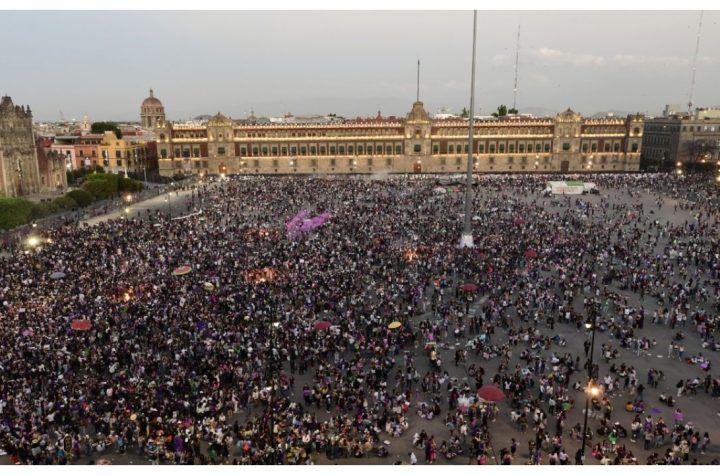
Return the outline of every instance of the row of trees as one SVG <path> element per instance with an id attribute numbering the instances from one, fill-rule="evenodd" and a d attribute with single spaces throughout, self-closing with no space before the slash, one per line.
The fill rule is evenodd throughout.
<path id="1" fill-rule="evenodd" d="M 43 218 L 51 214 L 64 211 L 74 210 L 88 206 L 99 200 L 111 198 L 121 193 L 142 191 L 144 185 L 141 181 L 125 178 L 119 175 L 104 173 L 92 173 L 87 175 L 82 187 L 71 191 L 49 202 L 34 203 L 24 198 L 0 198 L 0 229 L 9 229 L 26 224 L 30 221 Z"/>

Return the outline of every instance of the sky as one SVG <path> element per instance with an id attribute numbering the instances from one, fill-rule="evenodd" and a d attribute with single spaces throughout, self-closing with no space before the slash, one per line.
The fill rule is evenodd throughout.
<path id="1" fill-rule="evenodd" d="M 416 61 L 421 60 L 420 99 L 431 114 L 444 107 L 456 112 L 469 105 L 472 34 L 472 11 L 387 11 L 341 12 L 320 11 L 174 12 L 21 12 L 1 11 L 0 16 L 0 94 L 9 94 L 16 104 L 30 104 L 36 120 L 47 121 L 82 118 L 86 114 L 93 120 L 139 120 L 140 105 L 151 87 L 162 102 L 170 121 L 219 112 L 240 119 L 253 110 L 257 116 L 268 116 L 335 113 L 347 117 L 407 114 L 416 98 Z M 586 115 L 610 110 L 658 115 L 667 103 L 687 105 L 700 15 L 698 11 L 652 12 L 478 11 L 476 83 L 476 115 L 488 115 L 501 104 L 512 105 L 517 28 L 521 25 L 517 105 L 520 111 L 552 113 L 569 108 Z M 705 107 L 720 106 L 717 81 L 720 76 L 720 11 L 705 11 L 694 89 L 694 105 Z"/>

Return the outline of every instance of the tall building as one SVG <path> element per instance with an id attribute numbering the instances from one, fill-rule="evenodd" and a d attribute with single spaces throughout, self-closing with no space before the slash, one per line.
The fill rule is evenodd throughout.
<path id="1" fill-rule="evenodd" d="M 434 120 L 427 113 L 422 102 L 416 101 L 405 118 L 384 117 L 317 123 L 238 123 L 219 113 L 204 123 L 178 124 L 163 122 L 156 130 L 160 172 L 164 176 L 195 174 L 297 174 L 330 173 L 456 173 L 464 171 L 468 153 L 468 121 L 458 118 Z M 588 119 L 568 110 L 552 118 L 508 118 L 476 121 L 474 159 L 476 172 L 582 172 L 595 171 L 622 172 L 638 170 L 644 119 L 640 114 L 619 118 Z"/>
<path id="2" fill-rule="evenodd" d="M 3 96 L 0 102 L 0 196 L 12 197 L 38 193 L 41 187 L 35 141 L 30 107 L 14 105 L 9 96 Z"/>
<path id="3" fill-rule="evenodd" d="M 696 109 L 693 113 L 680 112 L 671 106 L 667 106 L 662 117 L 651 118 L 647 119 L 643 139 L 643 158 L 650 163 L 662 167 L 666 167 L 677 162 L 690 163 L 716 161 L 720 160 L 720 109 Z"/>
<path id="4" fill-rule="evenodd" d="M 45 137 L 38 137 L 36 142 L 39 172 L 41 185 L 41 192 L 45 193 L 67 189 L 67 155 L 52 149 L 53 143 L 53 139 Z"/>
<path id="5" fill-rule="evenodd" d="M 165 122 L 165 113 L 163 105 L 160 100 L 154 97 L 153 90 L 150 88 L 149 95 L 142 103 L 141 108 L 141 125 L 145 128 L 152 129 L 160 123 Z"/>

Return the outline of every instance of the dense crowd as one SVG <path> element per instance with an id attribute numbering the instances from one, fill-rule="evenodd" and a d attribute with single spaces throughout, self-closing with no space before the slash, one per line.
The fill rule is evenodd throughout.
<path id="1" fill-rule="evenodd" d="M 541 195 L 548 176 L 478 177 L 473 209 L 474 248 L 458 250 L 463 194 L 435 177 L 370 179 L 257 177 L 200 184 L 190 193 L 189 210 L 203 212 L 172 221 L 161 211 L 89 225 L 43 230 L 39 248 L 19 250 L 3 262 L 0 277 L 0 447 L 12 464 L 77 464 L 114 454 L 118 461 L 187 464 L 302 464 L 350 459 L 399 461 L 396 446 L 408 447 L 399 462 L 414 463 L 472 459 L 477 463 L 581 463 L 582 426 L 567 421 L 582 419 L 588 375 L 603 389 L 590 403 L 586 456 L 605 464 L 718 463 L 710 434 L 720 435 L 713 420 L 688 421 L 682 411 L 684 398 L 720 398 L 717 366 L 720 283 L 720 248 L 716 184 L 703 175 L 595 175 L 592 179 L 603 192 L 599 197 Z M 287 236 L 286 222 L 303 210 L 331 219 L 300 238 Z M 505 401 L 495 402 L 478 397 L 478 389 L 489 384 L 504 391 Z M 665 380 L 666 366 L 683 364 L 685 377 L 678 382 Z M 614 422 L 620 410 L 633 414 L 629 427 Z M 595 322 L 598 346 L 591 348 L 589 322 Z M 75 320 L 90 321 L 89 330 L 73 330 Z M 652 367 L 642 375 L 637 362 L 643 357 Z M 513 437 L 498 436 L 507 424 Z M 669 219 L 685 212 L 689 219 Z M 190 273 L 173 271 L 189 265 Z"/>

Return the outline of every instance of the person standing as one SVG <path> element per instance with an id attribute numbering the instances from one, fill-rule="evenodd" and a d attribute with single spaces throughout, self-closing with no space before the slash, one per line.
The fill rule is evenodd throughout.
<path id="1" fill-rule="evenodd" d="M 416 465 L 418 461 L 418 460 L 414 452 L 411 452 L 408 454 L 410 458 L 410 465 Z"/>

